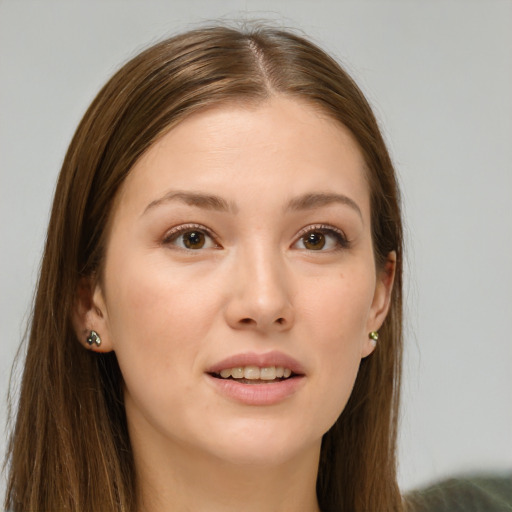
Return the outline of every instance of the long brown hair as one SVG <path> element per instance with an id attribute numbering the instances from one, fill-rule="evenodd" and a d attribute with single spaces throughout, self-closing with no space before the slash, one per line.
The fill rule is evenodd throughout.
<path id="1" fill-rule="evenodd" d="M 262 101 L 275 93 L 309 102 L 347 127 L 358 142 L 366 162 L 371 201 L 372 233 L 377 266 L 382 265 L 390 251 L 396 251 L 397 261 L 391 308 L 381 329 L 379 345 L 373 355 L 362 361 L 355 387 L 345 410 L 323 439 L 317 485 L 318 501 L 323 511 L 401 511 L 402 502 L 396 482 L 395 459 L 402 347 L 402 232 L 398 189 L 393 167 L 370 106 L 355 83 L 337 63 L 317 47 L 298 35 L 265 27 L 244 31 L 222 27 L 194 30 L 154 45 L 123 66 L 101 90 L 81 121 L 67 152 L 57 185 L 34 307 L 16 420 L 8 450 L 9 479 L 5 507 L 14 511 L 134 512 L 135 506 L 135 473 L 123 404 L 122 377 L 114 353 L 100 354 L 83 349 L 72 326 L 72 312 L 80 278 L 100 272 L 105 248 L 106 229 L 116 192 L 136 161 L 156 140 L 191 113 L 212 105 L 230 101 Z"/>

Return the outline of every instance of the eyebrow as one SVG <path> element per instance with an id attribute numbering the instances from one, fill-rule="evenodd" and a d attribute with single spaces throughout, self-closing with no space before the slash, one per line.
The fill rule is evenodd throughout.
<path id="1" fill-rule="evenodd" d="M 144 210 L 143 215 L 152 209 L 163 204 L 174 201 L 182 202 L 188 205 L 198 207 L 207 210 L 236 213 L 238 209 L 234 203 L 229 202 L 217 195 L 206 194 L 197 192 L 179 191 L 170 191 L 163 196 L 151 202 Z M 362 213 L 356 202 L 347 196 L 341 194 L 331 193 L 308 193 L 293 199 L 287 205 L 286 210 L 300 211 L 301 210 L 310 210 L 337 203 L 351 207 L 362 219 Z"/>
<path id="2" fill-rule="evenodd" d="M 157 199 L 148 204 L 143 213 L 143 215 L 152 209 L 163 204 L 174 201 L 179 201 L 191 206 L 195 206 L 204 209 L 225 212 L 232 212 L 236 213 L 237 209 L 235 205 L 218 196 L 196 192 L 180 191 L 170 191 L 160 198 Z"/>
<path id="3" fill-rule="evenodd" d="M 349 197 L 342 194 L 330 193 L 309 193 L 293 199 L 289 202 L 287 210 L 306 210 L 315 209 L 335 203 L 346 205 L 353 209 L 361 218 L 363 218 L 361 210 L 355 201 Z"/>

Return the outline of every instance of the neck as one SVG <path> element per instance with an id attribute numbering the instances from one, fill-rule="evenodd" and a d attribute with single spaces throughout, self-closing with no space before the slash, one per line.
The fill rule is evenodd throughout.
<path id="1" fill-rule="evenodd" d="M 320 446 L 313 446 L 308 452 L 284 463 L 268 464 L 238 464 L 224 461 L 207 455 L 194 453 L 190 450 L 173 447 L 172 457 L 162 452 L 153 453 L 145 449 L 143 453 L 135 453 L 138 483 L 138 512 L 203 512 L 232 512 L 242 510 L 246 512 L 281 512 L 285 511 L 302 512 L 319 512 L 316 494 L 316 481 Z"/>

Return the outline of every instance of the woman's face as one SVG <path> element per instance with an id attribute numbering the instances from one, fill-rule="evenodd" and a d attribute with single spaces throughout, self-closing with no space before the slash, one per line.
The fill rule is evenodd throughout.
<path id="1" fill-rule="evenodd" d="M 102 350 L 115 350 L 124 379 L 126 411 L 134 450 L 171 454 L 180 451 L 240 463 L 280 463 L 319 449 L 322 435 L 332 426 L 348 401 L 361 360 L 373 350 L 367 333 L 380 327 L 387 310 L 392 279 L 392 261 L 387 272 L 376 272 L 371 236 L 369 194 L 362 155 L 348 130 L 303 103 L 279 96 L 257 106 L 227 105 L 190 116 L 165 135 L 135 165 L 119 192 L 109 232 L 103 281 L 94 291 L 95 318 L 91 325 L 103 338 Z"/>

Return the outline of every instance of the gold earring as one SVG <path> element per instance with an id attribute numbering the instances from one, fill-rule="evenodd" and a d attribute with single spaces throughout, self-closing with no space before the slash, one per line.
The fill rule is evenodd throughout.
<path id="1" fill-rule="evenodd" d="M 376 331 L 371 331 L 369 334 L 369 338 L 374 347 L 375 347 L 379 338 L 379 333 Z"/>
<path id="2" fill-rule="evenodd" d="M 101 339 L 97 332 L 93 330 L 91 330 L 89 335 L 86 339 L 86 341 L 91 347 L 94 343 L 98 348 L 101 344 Z"/>

